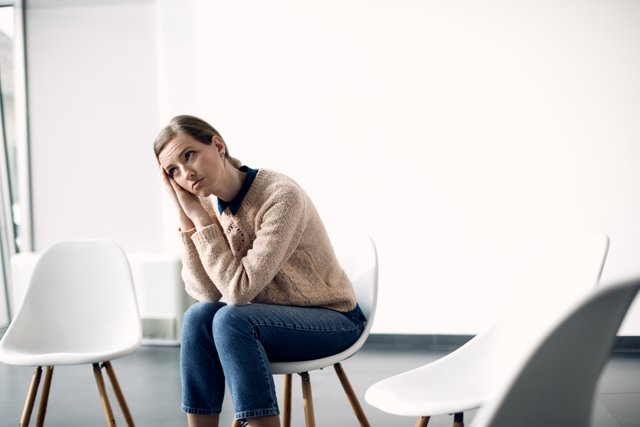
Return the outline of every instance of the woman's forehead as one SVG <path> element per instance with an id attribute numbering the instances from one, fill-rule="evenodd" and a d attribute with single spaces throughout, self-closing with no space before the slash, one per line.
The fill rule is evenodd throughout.
<path id="1" fill-rule="evenodd" d="M 167 143 L 160 153 L 158 157 L 161 164 L 168 163 L 178 158 L 183 151 L 187 148 L 191 146 L 196 141 L 192 138 L 188 137 L 184 137 L 189 135 L 181 134 L 177 135 Z"/>

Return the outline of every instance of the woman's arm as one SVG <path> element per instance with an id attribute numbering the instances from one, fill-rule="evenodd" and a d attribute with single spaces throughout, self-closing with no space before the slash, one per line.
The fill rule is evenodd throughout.
<path id="1" fill-rule="evenodd" d="M 221 294 L 206 273 L 200 261 L 190 236 L 195 232 L 194 218 L 199 227 L 205 226 L 212 223 L 212 219 L 202 205 L 198 197 L 183 190 L 160 166 L 160 171 L 162 182 L 178 213 L 179 224 L 183 246 L 181 253 L 182 265 L 182 276 L 187 293 L 197 300 L 216 301 L 220 299 Z"/>
<path id="2" fill-rule="evenodd" d="M 251 248 L 243 258 L 236 258 L 230 248 L 226 237 L 219 226 L 213 225 L 202 229 L 193 234 L 192 239 L 206 273 L 229 304 L 241 305 L 249 303 L 270 283 L 297 247 L 305 227 L 305 213 L 306 197 L 300 188 L 292 184 L 282 186 L 268 200 L 262 208 L 264 211 Z"/>
<path id="3" fill-rule="evenodd" d="M 222 295 L 213 282 L 203 267 L 196 249 L 191 237 L 195 231 L 195 229 L 181 232 L 181 237 L 183 248 L 181 253 L 182 265 L 182 278 L 185 284 L 185 288 L 188 294 L 199 301 L 218 301 Z"/>

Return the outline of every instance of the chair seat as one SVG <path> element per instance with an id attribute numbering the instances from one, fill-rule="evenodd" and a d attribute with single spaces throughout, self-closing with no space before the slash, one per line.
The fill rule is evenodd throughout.
<path id="1" fill-rule="evenodd" d="M 12 365 L 29 366 L 42 366 L 65 365 L 90 364 L 117 359 L 126 355 L 132 352 L 139 347 L 140 343 L 138 342 L 127 348 L 120 348 L 115 351 L 111 350 L 72 352 L 54 352 L 36 353 L 28 351 L 23 351 L 6 347 L 0 348 L 0 362 Z"/>
<path id="2" fill-rule="evenodd" d="M 489 392 L 478 383 L 452 381 L 448 383 L 442 383 L 440 387 L 436 389 L 424 388 L 425 381 L 418 375 L 401 375 L 397 377 L 393 377 L 375 384 L 366 391 L 366 401 L 381 410 L 390 413 L 403 416 L 412 416 L 419 417 L 425 414 L 434 415 L 448 414 L 470 410 L 478 408 L 489 397 Z"/>
<path id="3" fill-rule="evenodd" d="M 308 372 L 313 370 L 322 369 L 344 361 L 356 353 L 363 345 L 367 338 L 370 327 L 365 329 L 366 330 L 356 342 L 347 349 L 337 354 L 318 359 L 301 361 L 297 361 L 279 362 L 271 361 L 270 364 L 273 375 L 280 375 L 294 373 Z"/>
<path id="4" fill-rule="evenodd" d="M 496 328 L 491 328 L 475 337 L 455 351 L 431 363 L 377 382 L 367 390 L 365 397 L 370 404 L 386 412 L 406 416 L 437 415 L 455 413 L 478 408 L 491 392 L 491 385 L 495 379 L 489 372 L 492 356 L 492 349 L 498 336 Z M 476 366 L 485 366 L 484 370 L 478 370 Z"/>

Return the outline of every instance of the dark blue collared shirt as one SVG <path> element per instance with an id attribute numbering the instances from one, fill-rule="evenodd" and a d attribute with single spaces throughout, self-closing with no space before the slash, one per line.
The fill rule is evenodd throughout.
<path id="1" fill-rule="evenodd" d="M 243 184 L 240 190 L 233 200 L 229 202 L 224 201 L 218 198 L 218 210 L 220 214 L 227 208 L 229 208 L 230 212 L 235 215 L 237 212 L 244 198 L 248 192 L 258 172 L 257 168 L 255 170 L 245 165 L 240 168 L 240 171 L 245 172 L 246 176 Z"/>

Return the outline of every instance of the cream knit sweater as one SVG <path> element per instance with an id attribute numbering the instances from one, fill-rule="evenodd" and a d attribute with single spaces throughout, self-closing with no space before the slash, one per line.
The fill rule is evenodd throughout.
<path id="1" fill-rule="evenodd" d="M 203 205 L 215 223 L 198 231 L 193 229 L 182 233 L 183 249 L 182 257 L 183 267 L 182 275 L 188 293 L 199 301 L 216 301 L 222 298 L 228 304 L 242 305 L 250 302 L 302 306 L 320 306 L 344 312 L 354 309 L 356 302 L 353 287 L 338 262 L 323 224 L 313 204 L 301 187 L 287 176 L 261 168 L 235 215 L 231 214 L 227 208 L 219 218 L 214 209 L 217 202 L 214 196 L 202 200 Z"/>

